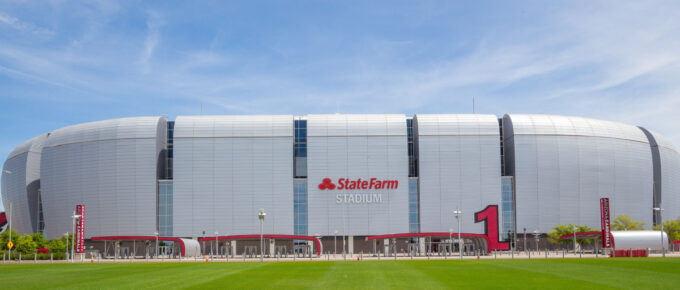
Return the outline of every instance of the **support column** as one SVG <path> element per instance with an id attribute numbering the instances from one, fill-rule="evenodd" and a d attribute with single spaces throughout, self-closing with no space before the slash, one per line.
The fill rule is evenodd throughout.
<path id="1" fill-rule="evenodd" d="M 237 242 L 236 240 L 232 240 L 231 243 L 231 248 L 232 256 L 234 256 L 234 258 L 237 254 Z"/>
<path id="2" fill-rule="evenodd" d="M 275 239 L 269 239 L 269 255 L 274 257 L 276 249 L 275 248 Z"/>
<path id="3" fill-rule="evenodd" d="M 419 246 L 419 250 L 421 254 L 425 253 L 426 249 L 426 246 L 425 237 L 419 237 L 418 240 Z"/>
<path id="4" fill-rule="evenodd" d="M 383 244 L 383 251 L 384 255 L 391 255 L 390 251 L 389 250 L 390 240 L 388 239 L 384 239 Z"/>

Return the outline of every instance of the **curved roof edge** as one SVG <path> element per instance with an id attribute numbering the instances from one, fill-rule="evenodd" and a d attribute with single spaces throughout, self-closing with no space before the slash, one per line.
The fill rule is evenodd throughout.
<path id="1" fill-rule="evenodd" d="M 39 153 L 41 152 L 49 133 L 44 133 L 39 135 L 25 141 L 18 146 L 12 151 L 10 153 L 6 159 L 7 160 L 27 152 L 35 152 Z"/>
<path id="2" fill-rule="evenodd" d="M 49 147 L 67 144 L 117 139 L 126 139 L 153 138 L 157 138 L 158 123 L 166 118 L 158 115 L 152 117 L 135 117 L 111 119 L 99 121 L 78 124 L 57 129 L 52 131 L 44 146 Z"/>
<path id="3" fill-rule="evenodd" d="M 678 152 L 678 151 L 675 146 L 671 143 L 669 139 L 662 135 L 654 131 L 650 130 L 648 130 L 652 135 L 656 141 L 657 145 L 660 147 L 662 147 L 673 151 Z"/>
<path id="4" fill-rule="evenodd" d="M 506 114 L 507 118 L 511 120 L 513 127 L 513 135 L 546 135 L 569 136 L 581 136 L 610 138 L 627 140 L 645 143 L 649 143 L 646 135 L 636 126 L 623 123 L 592 118 L 556 115 L 530 114 Z"/>
<path id="5" fill-rule="evenodd" d="M 485 136 L 499 136 L 498 116 L 490 114 L 416 114 L 414 117 L 415 122 L 417 123 L 419 136 L 464 136 L 468 135 Z"/>
<path id="6" fill-rule="evenodd" d="M 212 138 L 235 137 L 293 137 L 293 123 L 294 118 L 292 114 L 290 115 L 239 115 L 205 116 L 179 116 L 175 119 L 174 134 L 174 139 L 208 137 Z"/>

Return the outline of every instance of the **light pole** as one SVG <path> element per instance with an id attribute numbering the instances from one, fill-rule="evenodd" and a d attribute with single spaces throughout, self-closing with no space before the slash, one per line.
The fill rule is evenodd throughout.
<path id="1" fill-rule="evenodd" d="M 338 231 L 336 228 L 334 231 L 334 258 L 337 253 L 337 237 Z"/>
<path id="2" fill-rule="evenodd" d="M 459 259 L 462 260 L 462 248 L 463 246 L 461 242 L 461 230 L 462 232 L 461 221 L 460 217 L 462 214 L 462 210 L 461 212 L 458 208 L 457 210 L 453 211 L 453 213 L 455 216 L 458 223 L 458 234 L 459 254 Z"/>
<path id="3" fill-rule="evenodd" d="M 219 256 L 218 237 L 218 233 L 219 235 L 218 231 L 216 231 L 214 232 L 215 236 L 215 247 L 216 251 L 215 252 L 217 256 Z"/>
<path id="4" fill-rule="evenodd" d="M 346 251 L 345 253 L 346 247 L 346 237 L 347 233 L 346 226 L 346 203 L 343 203 L 343 229 L 342 244 L 343 248 L 342 250 L 343 256 L 343 260 L 346 260 Z"/>
<path id="5" fill-rule="evenodd" d="M 264 211 L 264 209 L 260 209 L 258 215 L 259 221 L 260 219 L 261 227 L 260 248 L 260 260 L 262 263 L 263 259 L 263 225 L 266 214 Z"/>
<path id="6" fill-rule="evenodd" d="M 64 234 L 66 237 L 66 254 L 68 254 L 69 250 L 68 248 L 69 244 L 69 236 L 68 238 L 69 233 L 68 232 Z"/>
<path id="7" fill-rule="evenodd" d="M 74 258 L 75 242 L 75 222 L 78 217 L 79 219 L 81 215 L 76 215 L 76 213 L 74 209 L 72 217 L 73 223 L 73 234 L 74 232 L 72 239 L 73 237 L 72 243 L 73 247 L 71 251 L 71 256 L 72 262 L 74 262 Z"/>
<path id="8" fill-rule="evenodd" d="M 154 233 L 156 241 L 155 252 L 155 258 L 158 258 L 159 252 L 159 232 L 156 232 Z"/>
<path id="9" fill-rule="evenodd" d="M 537 228 L 534 232 L 536 245 L 536 251 L 539 252 L 539 246 L 538 248 L 539 238 L 539 231 Z"/>
<path id="10" fill-rule="evenodd" d="M 9 232 L 9 238 L 8 242 L 11 242 L 12 240 L 11 234 L 12 234 L 12 211 L 12 204 L 10 201 L 9 211 L 9 215 L 7 216 Z M 2 172 L 8 174 L 12 174 L 12 171 L 3 169 Z M 9 249 L 8 253 L 10 256 L 11 258 L 11 249 Z"/>
<path id="11" fill-rule="evenodd" d="M 454 230 L 451 227 L 449 230 L 449 236 L 450 250 L 451 254 L 453 251 L 453 247 L 452 234 Z"/>
<path id="12" fill-rule="evenodd" d="M 573 228 L 574 233 L 573 234 L 574 251 L 574 254 L 576 254 L 576 249 L 577 245 L 576 240 L 577 227 L 575 225 Z"/>
<path id="13" fill-rule="evenodd" d="M 661 233 L 660 232 L 661 238 L 661 245 L 662 257 L 665 257 L 665 247 L 663 235 L 664 231 L 663 228 L 663 224 L 662 213 L 664 209 L 659 207 L 655 208 L 653 208 L 654 211 L 658 211 L 659 212 L 659 216 Z"/>
<path id="14" fill-rule="evenodd" d="M 9 242 L 13 241 L 12 240 L 11 233 L 12 235 L 12 218 L 11 220 L 12 212 L 12 203 L 10 203 L 9 211 L 9 215 L 7 217 L 8 221 L 9 235 Z M 11 247 L 8 252 L 11 258 Z M 68 238 L 67 239 L 68 241 Z"/>
<path id="15" fill-rule="evenodd" d="M 523 249 L 526 253 L 527 250 L 526 243 L 526 228 L 523 228 Z"/>

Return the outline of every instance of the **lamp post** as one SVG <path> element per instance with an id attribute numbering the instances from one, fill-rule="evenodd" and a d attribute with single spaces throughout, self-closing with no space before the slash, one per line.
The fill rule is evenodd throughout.
<path id="1" fill-rule="evenodd" d="M 460 217 L 462 214 L 462 210 L 461 212 L 458 208 L 457 210 L 453 211 L 453 213 L 455 216 L 458 223 L 458 233 L 459 253 L 459 259 L 462 260 L 462 248 L 463 246 L 461 242 L 461 231 L 462 233 L 461 221 Z"/>
<path id="2" fill-rule="evenodd" d="M 159 233 L 157 230 L 154 234 L 156 242 L 155 249 L 155 258 L 158 258 L 159 252 Z"/>
<path id="3" fill-rule="evenodd" d="M 12 235 L 12 222 L 11 224 L 12 218 L 12 204 L 10 201 L 9 211 L 9 215 L 7 216 L 9 232 L 9 238 L 8 242 L 11 242 L 12 240 L 11 233 Z M 1 173 L 12 174 L 12 171 L 3 169 Z M 8 253 L 10 256 L 11 258 L 11 249 L 9 249 Z"/>
<path id="4" fill-rule="evenodd" d="M 12 235 L 12 218 L 11 220 L 12 212 L 12 203 L 10 203 L 9 214 L 7 217 L 8 221 L 9 235 L 9 242 L 13 241 L 12 240 L 11 233 Z M 9 249 L 8 253 L 11 258 L 11 249 Z M 68 241 L 68 236 L 67 239 Z"/>
<path id="5" fill-rule="evenodd" d="M 71 250 L 71 258 L 72 262 L 74 262 L 74 258 L 75 242 L 75 222 L 78 217 L 79 219 L 81 215 L 76 215 L 76 213 L 74 209 L 72 217 L 73 223 L 73 234 L 74 232 L 72 239 L 73 239 L 72 242 L 73 247 Z"/>
<path id="6" fill-rule="evenodd" d="M 540 234 L 538 229 L 537 228 L 534 232 L 536 245 L 536 251 L 539 252 L 539 249 L 538 245 L 539 241 L 539 236 Z"/>
<path id="7" fill-rule="evenodd" d="M 573 229 L 574 233 L 573 234 L 574 252 L 575 255 L 576 253 L 576 249 L 577 245 L 576 240 L 576 236 L 577 230 L 578 230 L 576 226 L 574 226 Z"/>
<path id="8" fill-rule="evenodd" d="M 663 224 L 662 213 L 664 209 L 659 207 L 655 208 L 653 208 L 654 211 L 658 211 L 659 212 L 659 216 L 661 233 L 660 232 L 661 238 L 661 245 L 662 257 L 665 257 L 665 246 L 663 236 L 664 231 L 663 228 Z"/>
<path id="9" fill-rule="evenodd" d="M 523 249 L 526 253 L 527 250 L 526 243 L 526 228 L 523 228 Z"/>
<path id="10" fill-rule="evenodd" d="M 215 247 L 216 251 L 215 252 L 217 256 L 219 256 L 218 237 L 218 233 L 219 235 L 218 231 L 216 231 L 214 232 L 215 236 Z"/>
<path id="11" fill-rule="evenodd" d="M 66 254 L 68 254 L 69 250 L 68 245 L 69 247 L 69 236 L 68 238 L 69 233 L 68 232 L 64 234 L 66 237 Z"/>
<path id="12" fill-rule="evenodd" d="M 453 251 L 453 247 L 452 234 L 454 230 L 451 227 L 449 230 L 449 236 L 450 250 L 451 254 Z"/>
<path id="13" fill-rule="evenodd" d="M 336 228 L 334 231 L 334 258 L 337 253 L 337 237 L 338 231 Z"/>
<path id="14" fill-rule="evenodd" d="M 260 260 L 262 263 L 263 259 L 263 225 L 266 214 L 264 211 L 264 209 L 260 209 L 258 215 L 258 217 L 260 221 L 261 227 L 260 248 Z"/>

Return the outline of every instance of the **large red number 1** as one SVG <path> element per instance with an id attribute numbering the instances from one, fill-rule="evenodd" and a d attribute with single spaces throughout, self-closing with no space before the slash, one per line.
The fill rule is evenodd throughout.
<path id="1" fill-rule="evenodd" d="M 507 242 L 501 242 L 499 239 L 498 209 L 498 205 L 489 205 L 483 210 L 475 213 L 475 223 L 484 222 L 485 234 L 487 237 L 488 246 L 489 251 L 494 250 L 509 250 L 511 245 Z"/>

